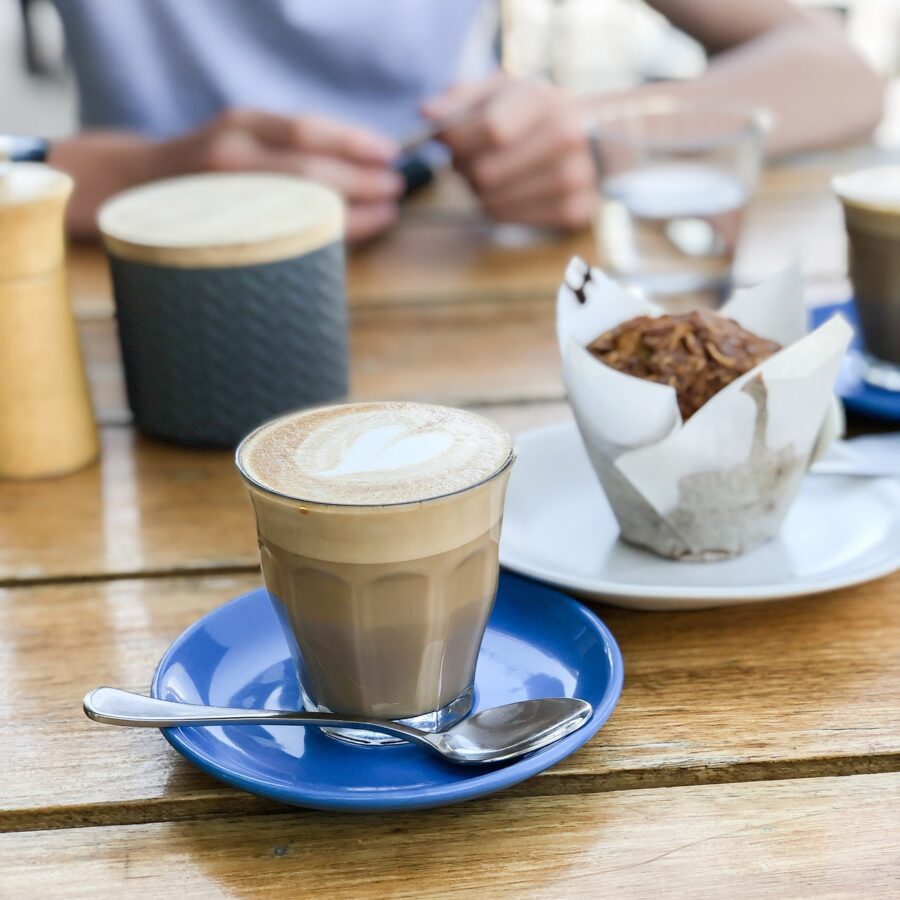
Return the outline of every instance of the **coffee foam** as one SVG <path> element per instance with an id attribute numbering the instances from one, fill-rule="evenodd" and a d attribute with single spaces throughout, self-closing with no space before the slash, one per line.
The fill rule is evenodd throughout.
<path id="1" fill-rule="evenodd" d="M 417 502 L 450 494 L 481 482 L 503 467 L 512 452 L 510 437 L 490 420 L 461 410 L 423 404 L 394 402 L 349 404 L 290 415 L 260 428 L 239 449 L 239 465 L 246 476 L 261 487 L 300 500 L 329 504 L 376 505 Z"/>
<path id="2" fill-rule="evenodd" d="M 900 212 L 900 166 L 894 165 L 862 170 L 836 177 L 832 183 L 839 197 L 847 203 L 861 205 L 868 208 L 896 214 Z"/>

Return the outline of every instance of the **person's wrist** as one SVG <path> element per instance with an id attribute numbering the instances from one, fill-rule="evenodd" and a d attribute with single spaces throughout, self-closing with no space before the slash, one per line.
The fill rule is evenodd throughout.
<path id="1" fill-rule="evenodd" d="M 79 181 L 103 181 L 109 192 L 122 190 L 148 180 L 163 177 L 167 174 L 168 162 L 160 144 L 135 135 L 97 132 L 52 141 L 46 161 L 51 165 L 71 173 Z"/>
<path id="2" fill-rule="evenodd" d="M 67 208 L 67 223 L 72 235 L 78 237 L 93 237 L 96 233 L 96 211 L 105 200 L 119 192 L 148 180 L 164 176 L 165 163 L 158 150 L 158 145 L 141 136 L 127 133 L 98 131 L 85 133 L 52 142 L 47 160 L 49 164 L 71 175 L 75 182 L 75 190 Z"/>

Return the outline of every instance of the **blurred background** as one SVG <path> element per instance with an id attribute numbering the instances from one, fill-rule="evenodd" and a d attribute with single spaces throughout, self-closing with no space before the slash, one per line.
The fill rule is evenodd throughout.
<path id="1" fill-rule="evenodd" d="M 503 30 L 502 53 L 504 67 L 514 74 L 546 73 L 557 83 L 576 92 L 612 90 L 647 81 L 695 77 L 705 66 L 704 52 L 697 43 L 674 27 L 640 0 L 566 0 L 555 24 L 556 33 L 551 43 L 544 38 L 548 24 L 537 11 L 547 7 L 532 0 L 506 0 L 502 5 Z M 0 0 L 0 131 L 39 134 L 50 138 L 74 132 L 77 124 L 77 100 L 73 81 L 67 65 L 62 30 L 52 0 Z M 900 146 L 900 0 L 795 0 L 799 4 L 835 18 L 869 62 L 891 80 L 885 118 L 875 138 L 878 144 Z M 499 31 L 500 15 L 484 16 L 478 27 Z"/>

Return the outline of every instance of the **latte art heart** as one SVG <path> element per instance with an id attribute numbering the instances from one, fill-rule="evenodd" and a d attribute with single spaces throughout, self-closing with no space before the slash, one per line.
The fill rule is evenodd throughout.
<path id="1" fill-rule="evenodd" d="M 453 435 L 440 432 L 431 432 L 416 434 L 407 434 L 402 426 L 385 425 L 363 432 L 343 454 L 340 462 L 332 468 L 318 473 L 321 477 L 332 477 L 379 471 L 395 471 L 425 463 L 449 449 L 454 442 Z"/>
<path id="2" fill-rule="evenodd" d="M 511 443 L 505 432 L 485 418 L 459 410 L 415 403 L 370 403 L 331 407 L 298 414 L 273 422 L 256 432 L 240 447 L 239 462 L 244 473 L 261 486 L 285 495 L 313 502 L 362 505 L 414 502 L 452 493 L 483 481 L 503 467 L 511 455 Z"/>

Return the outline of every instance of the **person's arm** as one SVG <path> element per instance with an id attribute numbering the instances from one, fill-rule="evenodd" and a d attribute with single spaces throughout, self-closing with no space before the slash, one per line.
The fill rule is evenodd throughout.
<path id="1" fill-rule="evenodd" d="M 390 168 L 397 152 L 394 142 L 378 134 L 318 117 L 293 118 L 249 110 L 231 110 L 193 133 L 167 141 L 152 141 L 144 137 L 122 132 L 90 132 L 52 143 L 48 162 L 73 176 L 76 186 L 67 214 L 69 232 L 76 237 L 90 237 L 96 235 L 96 210 L 102 202 L 120 190 L 149 180 L 203 171 L 245 171 L 262 170 L 292 173 L 328 184 L 344 196 L 347 203 L 347 237 L 352 243 L 364 240 L 387 228 L 397 217 L 397 201 L 403 189 L 403 178 Z"/>
<path id="2" fill-rule="evenodd" d="M 859 57 L 832 22 L 798 8 L 786 0 L 649 0 L 651 5 L 704 46 L 711 59 L 705 75 L 693 81 L 666 84 L 663 90 L 676 96 L 719 99 L 763 107 L 773 116 L 773 127 L 766 142 L 769 156 L 825 147 L 869 136 L 881 118 L 885 82 Z"/>
<path id="3" fill-rule="evenodd" d="M 498 220 L 577 229 L 589 223 L 596 201 L 593 168 L 584 131 L 585 114 L 608 103 L 649 93 L 695 97 L 765 107 L 772 115 L 774 125 L 768 137 L 767 152 L 772 155 L 822 147 L 869 135 L 880 118 L 884 85 L 834 28 L 797 9 L 787 0 L 650 0 L 651 4 L 703 44 L 713 56 L 707 72 L 695 81 L 653 84 L 610 95 L 574 99 L 559 88 L 536 81 L 515 82 L 500 75 L 476 85 L 458 86 L 425 105 L 424 113 L 436 121 L 478 104 L 478 115 L 442 135 L 453 152 L 454 165 L 467 177 L 489 213 Z"/>

